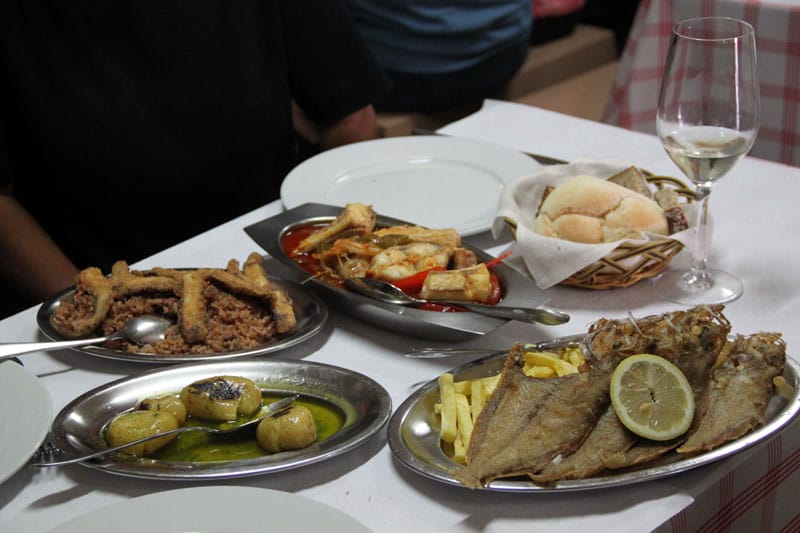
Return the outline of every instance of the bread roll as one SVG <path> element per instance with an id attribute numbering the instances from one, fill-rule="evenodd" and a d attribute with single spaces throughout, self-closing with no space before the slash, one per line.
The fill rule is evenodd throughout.
<path id="1" fill-rule="evenodd" d="M 654 201 L 632 190 L 596 177 L 581 175 L 570 179 L 552 190 L 542 203 L 535 221 L 534 230 L 541 235 L 584 243 L 594 243 L 611 242 L 623 239 L 638 239 L 643 237 L 643 231 L 663 235 L 668 235 L 667 220 L 663 209 Z"/>

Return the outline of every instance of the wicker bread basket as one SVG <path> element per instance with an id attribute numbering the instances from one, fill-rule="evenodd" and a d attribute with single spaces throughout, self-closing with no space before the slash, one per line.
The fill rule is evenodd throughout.
<path id="1" fill-rule="evenodd" d="M 601 259 L 581 269 L 559 283 L 560 285 L 599 290 L 629 287 L 639 281 L 659 274 L 667 267 L 671 259 L 682 250 L 683 244 L 676 240 L 666 237 L 641 244 L 622 244 Z M 648 184 L 655 189 L 673 188 L 680 199 L 681 205 L 694 202 L 694 191 L 677 178 L 665 176 L 656 176 L 645 172 L 645 178 Z M 512 234 L 516 237 L 516 224 L 512 220 L 504 218 Z"/>

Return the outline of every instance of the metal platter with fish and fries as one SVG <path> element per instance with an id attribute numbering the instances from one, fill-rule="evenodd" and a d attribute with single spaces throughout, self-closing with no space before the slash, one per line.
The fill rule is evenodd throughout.
<path id="1" fill-rule="evenodd" d="M 778 333 L 732 335 L 720 307 L 704 307 L 636 320 L 637 324 L 603 319 L 591 327 L 589 334 L 521 346 L 465 364 L 422 386 L 398 407 L 388 425 L 388 442 L 396 459 L 417 474 L 447 484 L 484 491 L 535 493 L 582 491 L 628 485 L 669 477 L 732 456 L 773 437 L 795 420 L 800 412 L 800 364 L 785 355 L 785 344 Z M 653 440 L 629 430 L 617 415 L 613 391 L 609 402 L 608 383 L 621 362 L 647 356 L 668 361 L 686 375 L 688 394 L 697 396 L 693 424 L 676 438 Z M 619 354 L 618 332 L 626 330 L 631 352 Z M 652 336 L 668 330 L 676 333 L 653 341 Z M 640 356 L 645 346 L 657 355 Z"/>
<path id="2" fill-rule="evenodd" d="M 125 340 L 72 348 L 88 355 L 135 362 L 169 364 L 220 360 L 273 354 L 306 341 L 321 331 L 328 317 L 328 310 L 324 301 L 311 290 L 297 283 L 267 275 L 262 266 L 262 256 L 253 252 L 241 268 L 236 260 L 231 260 L 226 268 L 170 269 L 133 270 L 122 261 L 115 263 L 110 274 L 105 276 L 98 268 L 87 268 L 78 275 L 76 286 L 61 292 L 43 303 L 37 312 L 37 323 L 44 335 L 55 341 L 106 336 L 121 329 L 133 317 L 144 315 L 163 317 L 172 322 L 160 340 L 141 346 Z"/>
<path id="3" fill-rule="evenodd" d="M 301 467 L 338 456 L 362 444 L 384 426 L 392 412 L 391 400 L 386 390 L 372 379 L 354 371 L 326 364 L 302 361 L 260 360 L 251 359 L 175 366 L 121 379 L 96 388 L 78 397 L 62 409 L 53 421 L 50 436 L 52 443 L 62 451 L 56 460 L 76 458 L 109 448 L 107 437 L 112 421 L 137 409 L 147 409 L 142 404 L 167 396 L 177 397 L 188 406 L 182 393 L 187 387 L 221 377 L 234 382 L 253 381 L 260 390 L 264 405 L 293 394 L 300 395 L 293 404 L 305 406 L 310 412 L 316 427 L 316 438 L 306 447 L 267 452 L 257 440 L 258 429 L 224 435 L 211 435 L 202 431 L 183 433 L 164 447 L 144 457 L 115 453 L 84 461 L 80 465 L 112 474 L 130 477 L 185 481 L 224 479 L 267 474 Z M 185 424 L 202 424 L 223 429 L 218 423 L 196 419 L 193 423 L 191 411 Z"/>
<path id="4" fill-rule="evenodd" d="M 384 302 L 348 289 L 336 280 L 326 279 L 309 270 L 309 265 L 299 261 L 294 248 L 296 236 L 309 228 L 322 233 L 319 229 L 335 226 L 347 208 L 355 204 L 344 207 L 307 203 L 247 227 L 245 231 L 276 260 L 285 265 L 304 283 L 319 291 L 328 302 L 346 312 L 378 327 L 422 338 L 441 340 L 462 340 L 486 334 L 508 322 L 509 318 L 499 318 L 472 312 L 450 312 L 439 307 L 416 307 Z M 499 288 L 498 302 L 501 306 L 533 309 L 557 316 L 563 322 L 569 316 L 542 307 L 548 299 L 545 293 L 529 278 L 495 258 L 461 241 L 456 233 L 457 249 L 471 255 L 480 264 L 491 265 L 491 273 Z M 372 213 L 374 232 L 371 236 L 397 237 L 392 231 L 399 227 L 403 231 L 455 232 L 453 230 L 431 230 L 403 221 Z M 374 248 L 398 248 L 405 245 L 386 245 L 382 242 L 374 246 L 363 239 L 345 237 L 341 240 L 349 240 L 348 246 L 365 245 Z M 413 243 L 423 242 L 415 236 L 401 235 Z M 357 256 L 350 248 L 343 256 L 351 258 Z M 346 236 L 349 230 L 345 227 L 341 233 Z M 336 260 L 341 265 L 346 260 Z M 427 273 L 420 269 L 419 274 Z"/>

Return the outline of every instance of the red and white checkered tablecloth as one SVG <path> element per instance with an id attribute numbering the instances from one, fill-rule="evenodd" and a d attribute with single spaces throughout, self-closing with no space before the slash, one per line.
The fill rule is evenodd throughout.
<path id="1" fill-rule="evenodd" d="M 698 495 L 693 503 L 657 529 L 656 533 L 763 532 L 795 533 L 800 531 L 800 448 L 800 421 L 796 421 L 778 436 L 758 446 L 747 460 L 729 472 L 716 483 Z"/>
<path id="2" fill-rule="evenodd" d="M 761 124 L 758 137 L 749 155 L 800 167 L 800 0 L 642 0 L 622 56 L 614 87 L 604 114 L 605 122 L 626 128 L 654 134 L 658 91 L 673 25 L 680 20 L 704 16 L 725 16 L 745 20 L 754 26 L 756 33 L 759 73 L 761 84 Z"/>

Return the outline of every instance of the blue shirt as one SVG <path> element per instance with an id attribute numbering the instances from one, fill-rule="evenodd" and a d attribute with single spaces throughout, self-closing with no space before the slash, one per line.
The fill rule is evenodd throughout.
<path id="1" fill-rule="evenodd" d="M 531 0 L 462 0 L 458 2 L 448 2 L 440 0 L 348 0 L 347 4 L 362 36 L 380 64 L 385 70 L 415 73 L 448 73 L 469 68 L 503 51 L 528 41 L 532 22 Z"/>

